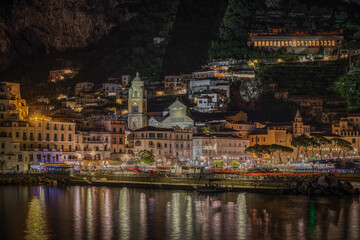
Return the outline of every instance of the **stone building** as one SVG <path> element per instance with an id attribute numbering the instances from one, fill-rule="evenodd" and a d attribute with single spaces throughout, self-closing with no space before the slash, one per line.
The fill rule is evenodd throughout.
<path id="1" fill-rule="evenodd" d="M 0 121 L 22 121 L 28 119 L 28 108 L 26 104 L 26 100 L 21 98 L 20 89 L 20 84 L 16 83 L 8 82 L 1 82 L 0 85 Z"/>
<path id="2" fill-rule="evenodd" d="M 250 145 L 249 140 L 235 135 L 214 133 L 212 134 L 200 134 L 194 135 L 193 140 L 193 151 L 194 161 L 199 164 L 211 165 L 214 160 L 223 160 L 226 164 L 230 164 L 233 160 L 237 161 L 245 166 L 245 164 L 250 164 L 252 159 L 252 155 L 244 151 Z"/>
<path id="3" fill-rule="evenodd" d="M 337 51 L 339 47 L 343 41 L 342 30 L 324 31 L 303 31 L 287 29 L 270 29 L 266 31 L 253 31 L 249 33 L 249 40 L 248 44 L 253 47 L 261 49 L 261 48 L 275 51 L 280 48 L 285 48 L 289 53 L 300 54 L 320 54 L 320 48 L 324 49 L 324 55 L 327 56 L 333 55 L 337 55 Z"/>
<path id="4" fill-rule="evenodd" d="M 75 159 L 77 159 L 75 152 L 75 123 L 64 119 L 33 119 L 28 122 L 2 122 L 0 125 L 0 133 L 2 137 L 0 138 L 1 149 L 0 162 L 3 162 L 3 169 L 19 171 L 24 171 L 30 169 L 30 164 L 37 165 L 44 163 L 66 163 Z"/>
<path id="5" fill-rule="evenodd" d="M 110 152 L 111 148 L 110 139 L 111 136 L 109 132 L 99 131 L 91 131 L 87 132 L 80 132 L 76 133 L 76 152 L 79 157 L 84 160 L 110 160 Z"/>
<path id="6" fill-rule="evenodd" d="M 193 147 L 192 149 L 193 141 L 193 135 L 191 129 L 170 128 L 160 128 L 149 126 L 133 131 L 129 136 L 129 146 L 132 150 L 135 156 L 140 150 L 147 150 L 151 151 L 154 155 L 156 159 L 157 164 L 163 165 L 178 164 L 187 163 L 192 161 Z"/>
<path id="7" fill-rule="evenodd" d="M 169 128 L 177 126 L 183 129 L 186 128 L 190 127 L 194 125 L 194 121 L 192 118 L 188 116 L 188 111 L 187 106 L 178 100 L 177 100 L 169 106 L 169 114 L 166 115 L 162 117 L 151 117 L 148 122 L 148 125 L 151 126 L 161 128 Z"/>

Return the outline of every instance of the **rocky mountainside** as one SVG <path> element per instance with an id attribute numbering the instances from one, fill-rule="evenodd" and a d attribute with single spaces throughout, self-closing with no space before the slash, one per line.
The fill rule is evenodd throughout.
<path id="1" fill-rule="evenodd" d="M 152 80 L 162 80 L 163 75 L 191 71 L 198 68 L 208 60 L 210 51 L 210 57 L 232 57 L 227 53 L 236 46 L 246 44 L 248 31 L 276 26 L 293 14 L 292 20 L 282 27 L 303 28 L 323 27 L 326 22 L 329 28 L 336 27 L 350 29 L 349 35 L 360 36 L 360 25 L 355 23 L 360 17 L 356 7 L 344 3 L 336 5 L 336 0 L 325 1 L 297 0 L 257 0 L 251 1 L 237 0 L 72 0 L 0 0 L 0 80 L 15 81 L 30 85 L 46 81 L 49 70 L 66 65 L 77 68 L 79 73 L 72 82 L 79 81 L 88 81 L 101 82 L 110 76 L 125 74 L 134 74 L 137 70 Z M 164 38 L 164 43 L 153 44 L 154 37 Z M 301 21 L 300 15 L 306 20 Z"/>
<path id="2" fill-rule="evenodd" d="M 136 16 L 136 13 L 130 12 L 127 6 L 135 1 L 115 0 L 12 0 L 6 0 L 0 2 L 0 53 L 2 56 L 0 59 L 0 69 L 3 69 L 9 65 L 18 57 L 29 56 L 36 54 L 46 54 L 57 51 L 63 51 L 67 49 L 73 49 L 82 48 L 96 42 L 103 36 L 108 34 L 113 27 Z"/>

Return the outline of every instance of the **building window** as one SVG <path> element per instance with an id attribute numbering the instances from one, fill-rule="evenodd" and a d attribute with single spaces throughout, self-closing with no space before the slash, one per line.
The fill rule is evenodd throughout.
<path id="1" fill-rule="evenodd" d="M 154 146 L 154 144 L 151 140 L 149 143 L 149 147 L 153 148 Z"/>
<path id="2" fill-rule="evenodd" d="M 122 144 L 123 142 L 122 138 L 119 138 L 119 144 Z"/>
<path id="3" fill-rule="evenodd" d="M 141 142 L 140 141 L 136 141 L 135 144 L 135 146 L 141 146 Z M 150 143 L 149 141 L 149 145 L 150 147 Z"/>

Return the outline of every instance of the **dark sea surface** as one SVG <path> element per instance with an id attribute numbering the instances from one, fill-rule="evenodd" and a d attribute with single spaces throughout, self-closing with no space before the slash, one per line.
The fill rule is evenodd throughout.
<path id="1" fill-rule="evenodd" d="M 359 197 L 313 197 L 289 195 L 271 195 L 248 193 L 225 193 L 213 195 L 205 195 L 192 191 L 159 190 L 124 188 L 89 187 L 85 186 L 57 187 L 36 186 L 0 186 L 0 239 L 59 239 L 63 240 L 80 239 L 235 239 L 360 239 L 360 214 Z"/>

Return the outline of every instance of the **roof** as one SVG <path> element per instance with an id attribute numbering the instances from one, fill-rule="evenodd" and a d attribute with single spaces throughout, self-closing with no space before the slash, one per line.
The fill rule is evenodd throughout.
<path id="1" fill-rule="evenodd" d="M 229 134 L 211 133 L 213 134 L 195 134 L 194 133 L 193 138 L 196 137 L 207 137 L 212 138 L 210 137 L 223 138 L 228 138 L 241 139 L 245 139 L 236 135 L 230 134 Z"/>
<path id="2" fill-rule="evenodd" d="M 139 71 L 138 73 L 137 71 L 136 76 L 132 81 L 133 82 L 142 82 L 141 77 L 140 79 Z"/>
<path id="3" fill-rule="evenodd" d="M 168 116 L 169 115 L 161 117 L 157 116 L 153 116 L 153 117 L 156 121 L 161 122 L 167 118 Z"/>
<path id="4" fill-rule="evenodd" d="M 268 133 L 267 128 L 263 128 L 261 129 L 256 129 L 250 133 L 249 132 L 248 136 L 253 135 L 264 135 Z"/>
<path id="5" fill-rule="evenodd" d="M 155 131 L 159 132 L 163 131 L 161 132 L 168 131 L 172 131 L 173 133 L 174 129 L 170 128 L 161 128 L 149 126 L 146 127 L 145 127 L 132 131 L 135 132 L 150 131 Z"/>
<path id="6" fill-rule="evenodd" d="M 299 108 L 296 113 L 295 118 L 301 118 L 301 116 L 299 110 Z"/>

